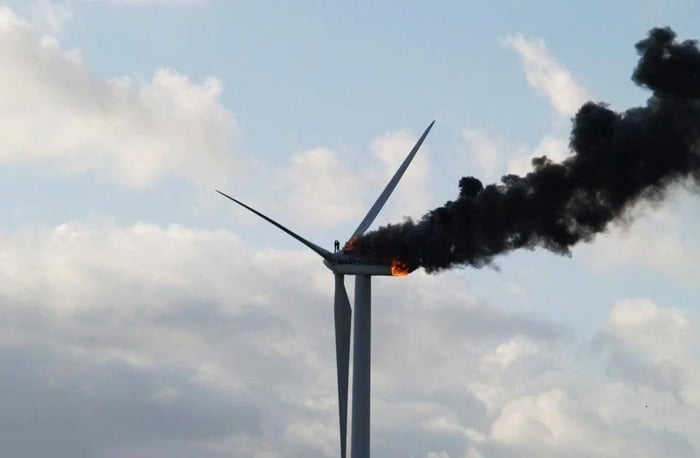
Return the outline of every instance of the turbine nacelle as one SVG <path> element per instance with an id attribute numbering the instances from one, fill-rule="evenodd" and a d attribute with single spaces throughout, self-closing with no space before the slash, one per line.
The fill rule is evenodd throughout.
<path id="1" fill-rule="evenodd" d="M 360 275 L 383 276 L 392 276 L 392 260 L 384 261 L 340 252 L 335 254 L 329 259 L 324 259 L 324 264 L 332 271 L 337 274 L 346 275 Z"/>
<path id="2" fill-rule="evenodd" d="M 329 257 L 324 259 L 324 265 L 336 274 L 345 275 L 395 276 L 406 276 L 412 272 L 409 265 L 397 258 L 383 259 L 354 253 L 354 243 L 352 238 L 345 246 L 342 251 L 334 253 Z"/>

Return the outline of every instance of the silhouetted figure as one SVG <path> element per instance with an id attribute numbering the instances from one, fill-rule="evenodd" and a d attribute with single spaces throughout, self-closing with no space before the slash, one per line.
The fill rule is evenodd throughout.
<path id="1" fill-rule="evenodd" d="M 338 240 L 335 240 L 334 243 L 334 251 L 337 252 L 340 250 L 340 245 Z"/>

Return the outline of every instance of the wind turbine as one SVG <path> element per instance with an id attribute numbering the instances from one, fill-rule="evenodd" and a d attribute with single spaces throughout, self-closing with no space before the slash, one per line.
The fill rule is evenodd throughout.
<path id="1" fill-rule="evenodd" d="M 432 120 L 343 248 L 339 251 L 331 252 L 309 241 L 277 222 L 240 201 L 218 190 L 217 192 L 272 224 L 302 243 L 322 257 L 324 263 L 333 273 L 335 278 L 334 309 L 339 418 L 341 458 L 346 458 L 347 413 L 349 366 L 352 310 L 344 282 L 344 275 L 355 275 L 355 311 L 353 339 L 353 378 L 351 458 L 369 458 L 370 418 L 370 356 L 371 334 L 371 277 L 379 275 L 386 276 L 398 276 L 407 274 L 402 263 L 396 259 L 380 259 L 365 255 L 361 255 L 353 252 L 353 241 L 368 229 L 384 205 L 413 159 L 435 122 Z"/>

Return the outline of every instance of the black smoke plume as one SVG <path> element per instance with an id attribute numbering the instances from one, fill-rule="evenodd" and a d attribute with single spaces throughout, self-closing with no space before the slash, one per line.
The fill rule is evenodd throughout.
<path id="1" fill-rule="evenodd" d="M 494 257 L 514 249 L 543 247 L 559 254 L 569 254 L 569 247 L 581 241 L 589 242 L 598 232 L 605 231 L 610 222 L 623 214 L 628 207 L 641 199 L 660 200 L 671 183 L 690 178 L 696 187 L 700 182 L 700 52 L 697 41 L 678 42 L 671 28 L 655 28 L 650 31 L 647 38 L 635 44 L 640 59 L 632 77 L 635 83 L 653 91 L 645 106 L 629 109 L 622 113 L 614 112 L 603 103 L 586 102 L 573 119 L 570 146 L 573 154 L 561 163 L 554 163 L 545 156 L 532 159 L 533 171 L 524 176 L 504 175 L 500 184 L 484 185 L 474 177 L 460 178 L 458 198 L 426 214 L 418 222 L 410 221 L 385 226 L 358 239 L 356 247 L 359 252 L 387 258 L 398 258 L 414 269 L 420 267 L 433 272 L 459 265 L 480 267 L 491 263 Z"/>

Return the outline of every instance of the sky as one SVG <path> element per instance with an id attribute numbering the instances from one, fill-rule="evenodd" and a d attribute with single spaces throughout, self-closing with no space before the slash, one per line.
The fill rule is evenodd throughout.
<path id="1" fill-rule="evenodd" d="M 700 39 L 700 3 L 694 0 L 518 2 L 369 2 L 178 0 L 32 0 L 0 2 L 0 193 L 0 387 L 0 455 L 30 457 L 338 457 L 338 436 L 331 275 L 312 251 L 214 193 L 215 188 L 238 197 L 327 249 L 349 236 L 429 121 L 437 121 L 413 164 L 373 226 L 418 217 L 457 196 L 459 177 L 472 175 L 489 184 L 507 173 L 527 173 L 531 157 L 567 158 L 571 117 L 586 100 L 605 101 L 616 111 L 644 104 L 649 94 L 630 80 L 637 58 L 634 46 L 654 26 L 671 26 L 681 39 Z M 662 203 L 636 205 L 604 233 L 562 257 L 542 249 L 513 252 L 482 269 L 461 268 L 430 275 L 421 270 L 403 278 L 376 278 L 373 285 L 372 398 L 372 456 L 424 458 L 573 457 L 692 457 L 700 455 L 700 300 L 699 198 L 688 183 L 673 186 Z"/>

